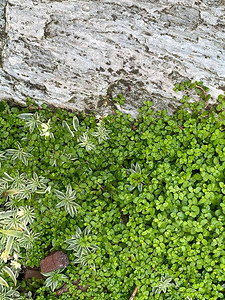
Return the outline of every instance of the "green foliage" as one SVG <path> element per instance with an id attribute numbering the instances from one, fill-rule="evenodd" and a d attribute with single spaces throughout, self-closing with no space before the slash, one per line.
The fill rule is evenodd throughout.
<path id="1" fill-rule="evenodd" d="M 0 284 L 0 299 L 3 300 L 22 300 L 23 298 L 20 294 L 19 292 L 14 289 L 10 288 L 6 289 L 8 288 L 2 287 Z"/>
<path id="2" fill-rule="evenodd" d="M 83 232 L 78 226 L 77 226 L 75 234 L 69 239 L 65 241 L 65 242 L 70 245 L 67 247 L 67 250 L 72 250 L 76 258 L 73 263 L 80 263 L 82 267 L 88 264 L 89 264 L 89 259 L 91 255 L 91 253 L 95 253 L 95 252 L 98 248 L 98 247 L 90 243 L 89 239 L 88 238 L 90 234 L 91 230 L 86 227 Z M 95 264 L 92 264 L 92 267 L 95 268 Z"/>
<path id="3" fill-rule="evenodd" d="M 120 94 L 118 95 L 114 97 L 113 96 L 113 101 L 121 105 L 123 105 L 125 101 L 125 99 L 122 94 Z"/>
<path id="4" fill-rule="evenodd" d="M 45 280 L 45 285 L 46 287 L 50 287 L 53 292 L 56 289 L 61 287 L 64 283 L 67 278 L 67 276 L 66 275 L 61 273 L 63 270 L 64 269 L 60 269 L 47 273 L 42 273 L 46 278 L 47 276 L 46 282 Z"/>
<path id="5" fill-rule="evenodd" d="M 174 284 L 173 279 L 173 278 L 169 276 L 162 276 L 159 283 L 157 287 L 153 287 L 152 291 L 153 293 L 153 295 L 162 293 L 166 293 L 168 289 L 174 285 L 177 287 L 179 287 L 177 283 L 175 282 Z"/>
<path id="6" fill-rule="evenodd" d="M 108 140 L 109 139 L 109 135 L 111 131 L 112 130 L 107 130 L 101 123 L 96 127 L 96 131 L 92 133 L 92 135 L 98 138 L 98 143 L 100 144 L 104 141 Z"/>
<path id="7" fill-rule="evenodd" d="M 38 112 L 33 113 L 35 114 L 29 113 L 25 113 L 19 114 L 16 116 L 25 121 L 24 128 L 28 127 L 31 134 L 33 132 L 35 128 L 39 128 L 39 126 L 40 126 L 42 122 L 41 123 L 40 117 L 38 113 Z"/>
<path id="8" fill-rule="evenodd" d="M 17 159 L 21 160 L 26 166 L 28 165 L 28 161 L 27 159 L 33 155 L 30 154 L 25 152 L 22 147 L 20 143 L 18 141 L 17 144 L 17 148 L 19 149 L 6 149 L 6 155 L 10 155 L 12 156 L 12 160 L 15 161 Z"/>
<path id="9" fill-rule="evenodd" d="M 79 207 L 79 205 L 75 202 L 76 196 L 76 191 L 72 190 L 71 186 L 69 183 L 68 185 L 65 193 L 62 193 L 62 192 L 58 190 L 54 190 L 55 193 L 58 199 L 61 200 L 56 206 L 56 208 L 64 207 L 65 211 L 71 215 L 73 218 L 77 213 L 77 207 Z"/>
<path id="10" fill-rule="evenodd" d="M 152 103 L 145 101 L 137 119 L 117 111 L 114 115 L 102 117 L 100 122 L 95 116 L 82 114 L 79 119 L 72 113 L 61 109 L 49 110 L 45 106 L 37 107 L 30 99 L 27 108 L 10 107 L 6 102 L 0 103 L 0 194 L 1 216 L 0 220 L 2 267 L 6 266 L 14 271 L 12 262 L 15 251 L 18 255 L 21 266 L 39 266 L 40 260 L 53 251 L 62 249 L 68 255 L 71 262 L 62 273 L 49 274 L 46 280 L 35 286 L 34 296 L 36 300 L 77 299 L 128 300 L 136 286 L 139 288 L 135 297 L 140 300 L 155 299 L 204 299 L 209 300 L 224 299 L 225 270 L 224 245 L 225 231 L 225 96 L 220 94 L 217 105 L 209 104 L 210 95 L 207 88 L 200 82 L 187 82 L 175 85 L 175 90 L 183 92 L 181 105 L 175 114 L 171 116 L 164 111 L 155 112 L 151 109 Z M 11 288 L 15 286 L 11 276 L 3 271 L 0 275 Z M 67 291 L 58 297 L 55 291 L 65 282 Z M 25 298 L 29 284 L 22 281 L 20 291 Z M 198 101 L 194 101 L 196 94 L 200 96 Z M 5 288 L 1 287 L 1 291 L 7 292 Z"/>
<path id="11" fill-rule="evenodd" d="M 0 193 L 3 193 L 5 197 L 9 200 L 6 204 L 6 206 L 13 207 L 15 200 L 15 199 L 19 201 L 23 199 L 30 199 L 34 193 L 39 194 L 44 194 L 48 192 L 50 192 L 51 186 L 47 186 L 46 183 L 50 181 L 42 176 L 38 176 L 34 171 L 33 176 L 34 177 L 28 178 L 28 177 L 26 173 L 19 174 L 16 170 L 15 176 L 11 176 L 6 172 L 4 172 L 4 176 L 0 179 Z"/>
<path id="12" fill-rule="evenodd" d="M 79 141 L 80 141 L 79 143 L 80 147 L 84 147 L 88 153 L 89 151 L 90 153 L 90 151 L 95 149 L 95 145 L 94 144 L 90 139 L 89 134 L 88 136 L 88 132 L 85 132 L 80 136 Z"/>
<path id="13" fill-rule="evenodd" d="M 0 286 L 10 287 L 8 283 L 4 277 L 5 273 L 13 282 L 15 286 L 17 283 L 16 277 L 17 277 L 21 268 L 21 264 L 19 258 L 23 252 L 23 249 L 30 250 L 33 246 L 35 240 L 39 234 L 31 231 L 29 226 L 34 220 L 35 215 L 32 208 L 27 206 L 19 207 L 12 210 L 6 210 L 0 211 L 0 254 L 1 252 L 0 261 Z M 10 261 L 10 267 L 8 266 Z"/>

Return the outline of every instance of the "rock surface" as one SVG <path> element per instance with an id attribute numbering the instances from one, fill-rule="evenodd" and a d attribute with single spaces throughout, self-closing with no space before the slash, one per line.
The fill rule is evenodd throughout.
<path id="1" fill-rule="evenodd" d="M 127 100 L 124 110 L 135 114 L 136 110 L 144 100 L 153 100 L 156 109 L 165 107 L 171 111 L 177 106 L 180 95 L 172 91 L 174 84 L 186 79 L 201 80 L 212 89 L 212 94 L 216 96 L 224 91 L 225 59 L 225 48 L 224 44 L 225 36 L 224 26 L 225 6 L 224 0 L 122 0 L 0 0 L 0 99 L 11 99 L 23 103 L 27 97 L 43 102 L 80 111 L 85 110 L 103 109 L 108 100 L 119 93 L 124 94 Z"/>
<path id="2" fill-rule="evenodd" d="M 34 278 L 39 279 L 43 279 L 43 276 L 37 268 L 31 268 L 27 267 L 25 271 L 25 275 L 24 276 L 25 280 Z"/>
<path id="3" fill-rule="evenodd" d="M 42 259 L 40 262 L 41 272 L 44 273 L 48 273 L 54 271 L 58 269 L 68 267 L 66 266 L 70 263 L 69 262 L 68 256 L 61 251 L 57 251 Z"/>

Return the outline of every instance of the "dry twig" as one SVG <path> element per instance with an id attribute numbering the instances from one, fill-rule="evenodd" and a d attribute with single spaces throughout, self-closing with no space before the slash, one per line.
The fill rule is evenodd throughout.
<path id="1" fill-rule="evenodd" d="M 207 94 L 207 92 L 200 86 L 196 85 L 196 89 L 197 88 L 201 89 L 204 95 L 204 96 L 206 100 Z"/>
<path id="2" fill-rule="evenodd" d="M 136 286 L 129 300 L 133 300 L 137 292 L 138 288 L 137 286 Z"/>

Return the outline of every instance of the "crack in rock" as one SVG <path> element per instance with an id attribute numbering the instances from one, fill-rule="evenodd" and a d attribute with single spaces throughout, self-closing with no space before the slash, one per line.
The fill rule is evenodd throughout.
<path id="1" fill-rule="evenodd" d="M 7 35 L 6 32 L 6 7 L 7 3 L 6 0 L 0 0 L 0 65 L 1 69 L 3 65 L 3 60 L 2 55 L 3 47 L 5 46 L 6 42 Z"/>

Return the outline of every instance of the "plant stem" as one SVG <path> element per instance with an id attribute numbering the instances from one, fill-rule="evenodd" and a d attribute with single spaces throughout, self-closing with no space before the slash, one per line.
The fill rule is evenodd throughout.
<path id="1" fill-rule="evenodd" d="M 197 88 L 201 89 L 203 93 L 205 98 L 207 97 L 207 92 L 200 86 L 196 85 L 196 89 Z"/>
<path id="2" fill-rule="evenodd" d="M 133 300 L 137 292 L 138 288 L 137 286 L 136 286 L 129 300 Z"/>

